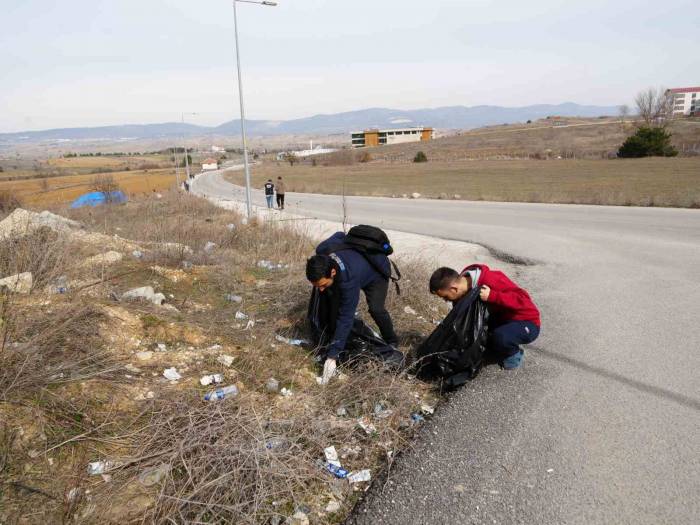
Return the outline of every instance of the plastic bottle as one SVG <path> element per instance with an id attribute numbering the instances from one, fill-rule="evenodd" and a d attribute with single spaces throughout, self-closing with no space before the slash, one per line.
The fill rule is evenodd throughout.
<path id="1" fill-rule="evenodd" d="M 225 387 L 214 390 L 207 393 L 204 397 L 204 401 L 214 401 L 222 399 L 226 397 L 235 397 L 239 392 L 238 388 L 234 385 L 230 385 Z"/>
<path id="2" fill-rule="evenodd" d="M 327 470 L 338 478 L 344 479 L 348 476 L 349 472 L 345 469 L 341 467 L 328 462 L 324 465 Z"/>

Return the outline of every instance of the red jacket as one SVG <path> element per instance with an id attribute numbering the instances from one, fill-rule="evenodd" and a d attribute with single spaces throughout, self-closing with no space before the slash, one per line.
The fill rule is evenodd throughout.
<path id="1" fill-rule="evenodd" d="M 513 282 L 503 272 L 491 270 L 488 266 L 480 264 L 473 264 L 463 269 L 462 276 L 468 270 L 479 268 L 481 273 L 478 279 L 478 286 L 485 285 L 491 288 L 487 304 L 490 313 L 498 322 L 517 321 L 530 321 L 540 327 L 540 313 L 528 293 Z"/>

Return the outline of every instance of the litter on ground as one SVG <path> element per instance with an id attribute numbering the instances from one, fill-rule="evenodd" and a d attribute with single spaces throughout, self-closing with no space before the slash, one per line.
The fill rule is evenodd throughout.
<path id="1" fill-rule="evenodd" d="M 358 419 L 357 423 L 363 431 L 364 430 L 366 434 L 370 435 L 376 432 L 377 430 L 375 426 L 366 418 L 360 418 L 362 419 Z"/>
<path id="2" fill-rule="evenodd" d="M 223 382 L 223 376 L 220 374 L 212 374 L 210 375 L 206 375 L 200 378 L 200 384 L 203 386 L 207 386 L 213 384 L 218 384 Z"/>
<path id="3" fill-rule="evenodd" d="M 229 355 L 222 355 L 217 358 L 217 362 L 224 365 L 224 366 L 228 367 L 232 366 L 234 359 L 234 357 Z"/>
<path id="4" fill-rule="evenodd" d="M 276 335 L 275 338 L 278 341 L 289 345 L 296 346 L 300 346 L 308 343 L 309 342 L 303 339 L 294 339 L 285 337 L 280 335 Z"/>
<path id="5" fill-rule="evenodd" d="M 371 480 L 371 472 L 367 469 L 357 471 L 355 472 L 351 472 L 347 477 L 348 481 L 352 484 L 362 482 L 366 482 Z"/>
<path id="6" fill-rule="evenodd" d="M 176 381 L 182 378 L 181 374 L 178 373 L 175 367 L 170 367 L 172 368 L 165 369 L 163 373 L 163 376 L 167 379 L 171 381 Z"/>
<path id="7" fill-rule="evenodd" d="M 237 396 L 239 392 L 238 388 L 234 385 L 230 385 L 225 387 L 214 390 L 207 393 L 204 397 L 204 401 L 214 401 L 223 399 L 227 397 L 233 397 Z"/>

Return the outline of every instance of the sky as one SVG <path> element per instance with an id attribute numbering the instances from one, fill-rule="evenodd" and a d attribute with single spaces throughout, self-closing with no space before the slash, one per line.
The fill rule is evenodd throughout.
<path id="1" fill-rule="evenodd" d="M 374 107 L 410 109 L 456 105 L 490 105 L 513 106 L 571 101 L 583 104 L 606 105 L 631 104 L 637 91 L 652 86 L 679 87 L 700 85 L 700 10 L 697 1 L 523 0 L 280 0 L 277 8 L 238 2 L 239 35 L 247 118 L 281 120 Z M 0 132 L 86 126 L 181 121 L 204 125 L 216 125 L 239 116 L 232 0 L 63 0 L 3 0 L 0 39 Z"/>

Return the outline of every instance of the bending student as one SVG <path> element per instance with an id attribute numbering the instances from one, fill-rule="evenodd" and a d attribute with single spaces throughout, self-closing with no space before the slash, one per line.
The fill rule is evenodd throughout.
<path id="1" fill-rule="evenodd" d="M 430 292 L 448 301 L 455 303 L 465 296 L 474 287 L 480 287 L 480 299 L 485 302 L 489 311 L 489 350 L 504 369 L 510 370 L 522 367 L 524 352 L 519 345 L 531 343 L 538 337 L 540 330 L 540 313 L 527 292 L 509 279 L 505 274 L 499 271 L 491 270 L 487 265 L 474 264 L 466 267 L 461 274 L 450 268 L 442 267 L 434 272 L 429 282 Z"/>

